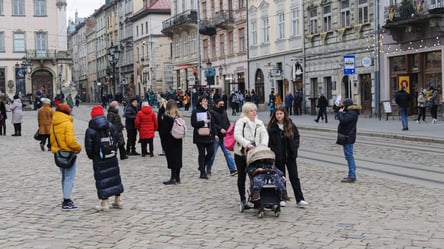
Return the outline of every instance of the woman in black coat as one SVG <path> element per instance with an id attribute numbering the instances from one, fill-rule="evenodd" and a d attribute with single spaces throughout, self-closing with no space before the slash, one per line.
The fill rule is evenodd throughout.
<path id="1" fill-rule="evenodd" d="M 0 121 L 0 135 L 2 135 L 6 136 L 6 121 L 7 117 L 6 106 L 2 99 L 1 101 L 0 99 L 0 116 L 1 114 Z"/>
<path id="2" fill-rule="evenodd" d="M 103 133 L 109 133 L 114 143 L 114 150 L 117 150 L 117 145 L 120 141 L 114 127 L 107 119 L 104 115 L 103 107 L 98 105 L 92 108 L 91 113 L 91 119 L 85 135 L 85 148 L 88 158 L 93 160 L 94 177 L 96 182 L 96 186 L 98 197 L 101 201 L 100 206 L 95 206 L 98 211 L 109 211 L 109 203 L 108 198 L 111 196 L 115 196 L 115 200 L 112 204 L 113 207 L 118 208 L 122 208 L 122 203 L 119 195 L 124 191 L 121 180 L 118 160 L 116 154 L 108 156 L 108 154 L 104 156 L 103 155 L 100 144 L 100 137 L 96 135 L 100 132 Z"/>
<path id="3" fill-rule="evenodd" d="M 206 166 L 210 160 L 214 153 L 214 149 L 213 144 L 215 137 L 214 137 L 217 132 L 214 123 L 211 118 L 208 108 L 208 97 L 204 95 L 199 98 L 197 107 L 192 111 L 191 120 L 191 124 L 194 129 L 193 134 L 193 143 L 197 145 L 198 151 L 198 159 L 200 175 L 200 179 L 208 179 L 206 171 Z M 201 128 L 210 130 L 208 135 L 199 134 L 199 129 L 203 129 Z"/>
<path id="4" fill-rule="evenodd" d="M 298 207 L 304 207 L 309 204 L 304 199 L 298 174 L 297 164 L 296 160 L 298 155 L 298 151 L 300 140 L 299 132 L 296 126 L 289 117 L 285 107 L 281 105 L 276 107 L 267 128 L 269 135 L 269 146 L 275 154 L 275 161 L 276 167 L 282 171 L 285 176 L 285 167 L 287 167 L 291 184 L 295 195 L 296 201 Z M 285 206 L 285 202 L 281 202 L 281 206 Z"/>
<path id="5" fill-rule="evenodd" d="M 165 108 L 163 104 L 158 113 L 158 129 L 162 147 L 164 151 L 167 161 L 167 166 L 171 171 L 171 176 L 169 181 L 162 182 L 167 185 L 181 184 L 180 173 L 182 166 L 182 159 L 183 143 L 182 139 L 177 139 L 172 136 L 170 132 L 173 126 L 174 119 L 182 116 L 178 110 L 176 101 L 171 99 L 167 102 Z"/>
<path id="6" fill-rule="evenodd" d="M 124 126 L 121 121 L 121 118 L 119 114 L 119 103 L 116 101 L 112 101 L 109 105 L 107 117 L 108 121 L 114 125 L 112 126 L 114 126 L 120 141 L 121 141 L 118 145 L 120 157 L 121 160 L 127 159 L 128 157 L 125 149 L 125 145 L 123 133 Z"/>

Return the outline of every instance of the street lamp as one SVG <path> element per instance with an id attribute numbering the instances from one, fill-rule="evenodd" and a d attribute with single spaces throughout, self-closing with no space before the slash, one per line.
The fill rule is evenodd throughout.
<path id="1" fill-rule="evenodd" d="M 16 94 L 20 95 L 22 94 L 26 94 L 26 86 L 25 82 L 26 78 L 25 78 L 27 73 L 32 71 L 32 63 L 29 63 L 26 59 L 26 57 L 23 57 L 21 62 L 17 62 L 15 65 L 16 75 Z"/>
<path id="2" fill-rule="evenodd" d="M 212 64 L 210 60 L 208 58 L 207 64 L 206 62 L 207 67 L 205 71 L 205 76 L 207 79 L 207 83 L 210 87 L 210 85 L 214 85 L 215 70 L 212 66 Z"/>
<path id="3" fill-rule="evenodd" d="M 111 92 L 114 97 L 114 93 L 113 90 L 115 90 L 116 66 L 119 60 L 120 52 L 121 52 L 118 45 L 113 45 L 111 42 L 111 47 L 109 48 L 108 49 L 107 57 L 108 61 L 112 67 L 112 81 Z"/>

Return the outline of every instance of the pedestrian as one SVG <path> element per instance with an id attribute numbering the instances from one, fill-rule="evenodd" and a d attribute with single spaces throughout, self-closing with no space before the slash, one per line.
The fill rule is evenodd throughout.
<path id="1" fill-rule="evenodd" d="M 125 120 L 125 127 L 127 131 L 127 155 L 140 155 L 136 150 L 135 146 L 136 142 L 137 134 L 137 130 L 135 126 L 135 119 L 137 114 L 138 108 L 138 100 L 137 98 L 133 98 L 127 106 L 124 114 Z"/>
<path id="2" fill-rule="evenodd" d="M 139 141 L 141 144 L 141 152 L 142 158 L 149 154 L 150 157 L 154 157 L 153 146 L 153 141 L 155 133 L 158 129 L 158 121 L 156 115 L 152 109 L 148 102 L 143 102 L 142 105 L 141 110 L 137 113 L 135 121 L 135 126 L 139 132 Z M 147 148 L 147 144 L 149 147 L 149 152 L 148 154 Z"/>
<path id="3" fill-rule="evenodd" d="M 103 106 L 99 105 L 92 107 L 90 115 L 91 119 L 89 122 L 88 127 L 85 133 L 85 148 L 88 158 L 93 161 L 94 178 L 98 197 L 100 200 L 100 204 L 96 206 L 96 210 L 101 211 L 109 211 L 109 197 L 114 196 L 114 202 L 112 203 L 112 207 L 117 208 L 122 208 L 121 194 L 124 190 L 121 179 L 118 159 L 117 158 L 117 144 L 119 144 L 119 137 L 113 125 L 109 122 L 105 116 Z"/>
<path id="4" fill-rule="evenodd" d="M 211 171 L 216 155 L 218 148 L 220 147 L 223 153 L 231 176 L 236 176 L 237 172 L 234 160 L 230 152 L 225 148 L 224 141 L 225 135 L 227 131 L 230 126 L 230 122 L 228 118 L 227 114 L 225 110 L 223 99 L 220 98 L 215 101 L 215 106 L 210 112 L 212 121 L 214 119 L 214 125 L 216 129 L 217 134 L 213 143 L 214 151 L 213 155 L 210 160 L 206 166 L 206 171 L 208 176 L 211 176 Z"/>
<path id="5" fill-rule="evenodd" d="M 429 98 L 430 106 L 430 111 L 432 119 L 432 121 L 431 121 L 433 124 L 437 122 L 437 113 L 439 102 L 438 95 L 438 91 L 432 86 L 430 86 L 429 90 L 431 93 Z"/>
<path id="6" fill-rule="evenodd" d="M 11 121 L 14 127 L 14 134 L 11 135 L 14 136 L 21 136 L 21 131 L 23 115 L 22 110 L 23 107 L 22 102 L 18 95 L 17 94 L 13 96 L 14 99 L 10 105 L 10 109 L 12 113 L 12 116 Z"/>
<path id="7" fill-rule="evenodd" d="M 74 103 L 72 97 L 71 93 L 70 95 L 69 93 L 68 96 L 66 98 L 66 103 L 69 105 L 71 109 L 74 107 Z"/>
<path id="8" fill-rule="evenodd" d="M 328 102 L 324 94 L 321 94 L 318 100 L 318 102 L 317 106 L 319 109 L 317 117 L 314 121 L 317 123 L 318 123 L 320 118 L 323 119 L 324 119 L 325 116 L 325 123 L 328 123 L 327 116 L 327 110 Z"/>
<path id="9" fill-rule="evenodd" d="M 54 153 L 61 151 L 72 152 L 79 154 L 81 150 L 81 145 L 77 141 L 75 135 L 73 122 L 73 118 L 71 115 L 71 109 L 69 105 L 60 103 L 57 107 L 53 115 L 52 125 L 50 131 L 50 136 L 51 152 Z M 77 158 L 70 168 L 59 168 L 62 175 L 62 190 L 63 194 L 62 211 L 66 211 L 77 210 L 78 208 L 74 203 L 71 198 L 72 191 L 74 186 L 74 179 L 76 174 Z"/>
<path id="10" fill-rule="evenodd" d="M 395 97 L 395 101 L 396 103 L 399 107 L 399 112 L 401 117 L 402 127 L 403 127 L 402 130 L 404 131 L 408 130 L 408 110 L 409 106 L 410 98 L 409 94 L 405 91 L 405 87 L 402 87 L 401 90 L 396 93 Z"/>
<path id="11" fill-rule="evenodd" d="M 292 186 L 296 201 L 297 207 L 304 207 L 308 205 L 304 198 L 298 173 L 297 162 L 298 150 L 300 143 L 300 135 L 297 127 L 289 117 L 287 110 L 282 106 L 278 106 L 268 124 L 267 129 L 269 136 L 269 141 L 268 145 L 275 154 L 275 164 L 278 169 L 283 172 L 284 176 L 286 176 L 286 167 L 289 175 L 288 178 Z M 281 207 L 286 205 L 285 201 L 281 201 Z"/>
<path id="12" fill-rule="evenodd" d="M 40 145 L 41 151 L 45 151 L 45 145 L 47 141 L 47 147 L 49 152 L 51 150 L 51 146 L 49 136 L 50 138 L 50 132 L 53 116 L 53 111 L 50 105 L 51 103 L 50 99 L 46 98 L 42 98 L 41 101 L 42 105 L 39 109 L 37 114 L 38 118 L 39 134 L 41 139 L 40 141 Z"/>
<path id="13" fill-rule="evenodd" d="M 271 118 L 275 109 L 275 105 L 274 102 L 269 102 L 269 115 Z"/>
<path id="14" fill-rule="evenodd" d="M 297 91 L 295 95 L 294 102 L 294 109 L 295 115 L 302 115 L 302 105 L 303 97 L 300 91 Z"/>
<path id="15" fill-rule="evenodd" d="M 287 111 L 288 115 L 292 115 L 293 103 L 294 98 L 292 94 L 290 93 L 292 92 L 288 92 L 285 98 L 285 107 Z"/>
<path id="16" fill-rule="evenodd" d="M 75 97 L 75 106 L 78 107 L 79 107 L 80 103 L 80 97 L 78 93 Z"/>
<path id="17" fill-rule="evenodd" d="M 107 120 L 113 125 L 115 129 L 120 142 L 119 141 L 118 147 L 121 161 L 122 160 L 124 160 L 128 158 L 125 148 L 125 142 L 123 134 L 124 125 L 122 124 L 120 115 L 119 114 L 119 104 L 117 101 L 113 101 L 109 104 L 107 116 Z"/>
<path id="18" fill-rule="evenodd" d="M 357 128 L 357 123 L 361 108 L 362 107 L 358 105 L 354 105 L 352 99 L 348 98 L 338 105 L 341 107 L 338 112 L 338 118 L 339 122 L 338 129 L 338 133 L 346 135 L 346 139 L 342 145 L 345 158 L 347 162 L 348 166 L 348 176 L 340 181 L 346 183 L 354 183 L 356 180 L 356 164 L 354 159 L 353 150 L 353 146 L 356 140 Z"/>
<path id="19" fill-rule="evenodd" d="M 425 96 L 426 90 L 425 88 L 424 90 L 420 92 L 417 99 L 418 111 L 418 117 L 416 122 L 419 124 L 420 122 L 421 117 L 422 117 L 422 121 L 425 123 L 426 110 L 426 106 L 427 100 Z"/>
<path id="20" fill-rule="evenodd" d="M 159 110 L 158 115 L 158 123 L 159 127 L 158 129 L 162 147 L 164 151 L 167 162 L 167 168 L 170 169 L 171 173 L 170 179 L 168 181 L 164 181 L 163 184 L 167 185 L 171 185 L 180 184 L 181 182 L 180 172 L 183 165 L 182 161 L 183 143 L 183 139 L 177 139 L 172 136 L 171 132 L 174 122 L 175 118 L 181 118 L 182 114 L 178 110 L 176 102 L 173 100 L 169 100 L 164 103 L 162 103 L 166 100 L 162 98 L 160 102 L 162 106 Z"/>
<path id="21" fill-rule="evenodd" d="M 282 98 L 281 97 L 278 91 L 277 93 L 276 91 L 274 101 L 275 107 L 279 106 L 279 105 L 283 104 Z"/>
<path id="22" fill-rule="evenodd" d="M 3 100 L 0 100 L 0 135 L 6 136 L 6 121 L 7 117 L 6 106 Z"/>
<path id="23" fill-rule="evenodd" d="M 237 94 L 233 91 L 230 96 L 230 101 L 229 99 L 230 105 L 230 106 L 232 109 L 232 116 L 236 116 L 237 115 L 239 102 Z"/>
<path id="24" fill-rule="evenodd" d="M 246 157 L 248 150 L 255 148 L 257 146 L 268 146 L 269 140 L 267 131 L 263 121 L 259 120 L 257 116 L 257 107 L 254 103 L 246 102 L 242 107 L 242 113 L 240 117 L 236 122 L 235 126 L 234 135 L 236 142 L 234 148 L 234 158 L 238 173 L 237 185 L 241 203 L 245 209 L 249 209 L 245 194 L 245 187 L 247 162 Z"/>
<path id="25" fill-rule="evenodd" d="M 194 129 L 193 134 L 193 143 L 196 144 L 198 151 L 198 160 L 200 175 L 200 179 L 208 179 L 207 173 L 205 167 L 209 162 L 214 153 L 214 149 L 213 144 L 215 138 L 216 132 L 215 126 L 208 109 L 208 98 L 205 94 L 199 97 L 198 103 L 195 110 L 193 110 L 191 117 L 191 124 Z"/>

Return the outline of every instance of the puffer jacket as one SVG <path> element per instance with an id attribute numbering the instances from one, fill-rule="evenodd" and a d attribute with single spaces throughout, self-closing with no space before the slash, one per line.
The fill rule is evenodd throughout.
<path id="1" fill-rule="evenodd" d="M 121 121 L 121 117 L 120 117 L 117 109 L 113 106 L 109 106 L 108 111 L 107 117 L 108 121 L 112 123 L 114 127 L 117 132 L 122 132 L 122 131 L 124 127 Z"/>
<path id="2" fill-rule="evenodd" d="M 140 139 L 149 139 L 154 138 L 155 133 L 158 129 L 158 121 L 156 115 L 150 106 L 143 106 L 142 108 L 137 114 L 135 121 L 135 126 L 138 130 Z"/>
<path id="3" fill-rule="evenodd" d="M 50 131 L 50 136 L 51 150 L 54 154 L 59 151 L 71 151 L 76 153 L 76 154 L 80 153 L 81 149 L 81 145 L 76 141 L 72 116 L 59 111 L 55 111 L 53 115 L 52 125 Z M 57 142 L 55 141 L 57 136 Z"/>
<path id="4" fill-rule="evenodd" d="M 113 138 L 117 141 L 117 133 L 113 125 L 109 122 L 105 116 L 99 116 L 89 121 L 89 124 L 85 134 L 85 148 L 88 158 L 93 160 L 94 177 L 97 191 L 98 199 L 104 199 L 122 193 L 124 189 L 121 181 L 119 165 L 117 157 L 102 159 L 100 158 L 99 153 L 100 145 L 95 141 L 96 132 L 101 130 L 110 129 Z"/>
<path id="5" fill-rule="evenodd" d="M 14 98 L 13 103 L 10 104 L 10 109 L 12 113 L 11 123 L 14 124 L 18 124 L 22 123 L 22 116 L 23 118 L 22 107 L 23 107 L 22 102 L 20 99 L 15 99 Z"/>
<path id="6" fill-rule="evenodd" d="M 354 144 L 356 140 L 357 127 L 356 129 L 358 118 L 360 113 L 361 107 L 360 105 L 351 105 L 346 108 L 344 112 L 338 112 L 338 118 L 339 122 L 338 129 L 338 133 L 344 134 L 349 136 L 345 144 Z"/>
<path id="7" fill-rule="evenodd" d="M 253 121 L 250 121 L 248 117 L 244 116 L 246 117 L 242 117 L 236 122 L 234 132 L 234 137 L 236 141 L 234 148 L 234 153 L 243 157 L 242 148 L 252 143 L 256 143 L 256 146 L 261 145 L 268 146 L 269 141 L 269 137 L 265 126 L 263 122 L 257 118 Z"/>
<path id="8" fill-rule="evenodd" d="M 39 134 L 49 135 L 51 133 L 50 132 L 52 121 L 54 111 L 52 109 L 49 104 L 43 104 L 38 111 L 38 118 Z"/>

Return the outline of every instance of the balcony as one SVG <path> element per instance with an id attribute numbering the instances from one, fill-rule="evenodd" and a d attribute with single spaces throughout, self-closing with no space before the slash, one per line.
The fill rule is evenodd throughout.
<path id="1" fill-rule="evenodd" d="M 421 39 L 428 36 L 439 34 L 444 32 L 444 0 L 425 0 L 424 2 L 414 6 L 413 4 L 395 5 L 391 5 L 385 9 L 386 24 L 382 27 L 389 29 L 395 41 L 401 41 Z"/>
<path id="2" fill-rule="evenodd" d="M 214 26 L 223 29 L 233 29 L 234 27 L 235 20 L 233 11 L 222 10 L 215 13 L 213 20 L 213 22 Z"/>
<path id="3" fill-rule="evenodd" d="M 166 35 L 171 37 L 175 31 L 180 30 L 181 30 L 188 27 L 186 26 L 192 27 L 196 27 L 197 21 L 197 14 L 196 10 L 189 10 L 169 18 L 166 20 L 162 22 L 162 30 L 161 32 Z"/>
<path id="4" fill-rule="evenodd" d="M 44 60 L 55 59 L 56 57 L 56 50 L 27 50 L 26 54 L 26 58 L 32 60 Z"/>

